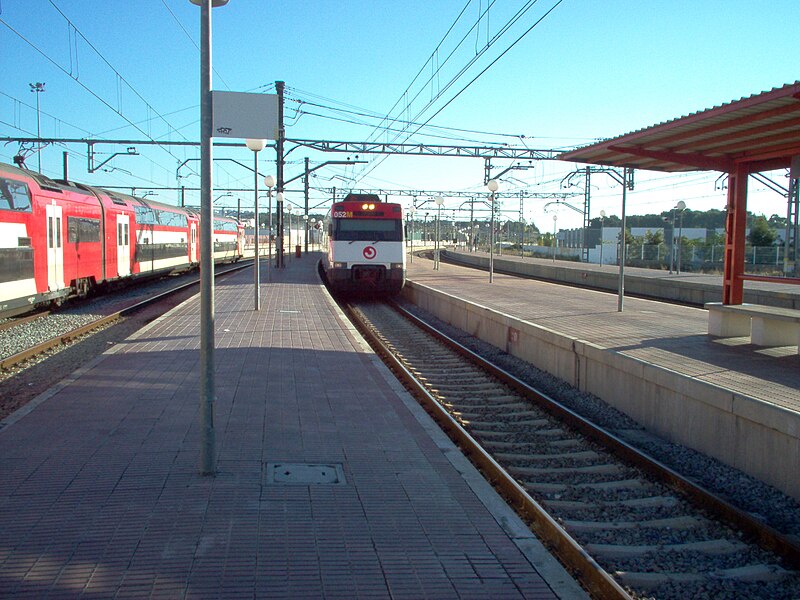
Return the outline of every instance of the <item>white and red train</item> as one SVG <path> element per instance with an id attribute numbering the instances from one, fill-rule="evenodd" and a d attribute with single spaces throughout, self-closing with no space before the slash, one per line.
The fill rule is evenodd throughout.
<path id="1" fill-rule="evenodd" d="M 55 181 L 35 172 L 0 163 L 0 315 L 5 316 L 26 311 L 44 304 L 59 304 L 71 296 L 85 296 L 95 289 L 113 283 L 194 268 L 200 263 L 199 234 L 200 215 L 195 210 L 167 205 L 108 190 L 65 181 Z M 236 219 L 215 215 L 213 231 L 215 262 L 235 261 L 242 257 L 244 245 L 244 228 Z"/>
<path id="2" fill-rule="evenodd" d="M 406 268 L 404 225 L 401 204 L 382 203 L 376 194 L 349 194 L 343 201 L 334 203 L 326 218 L 328 237 L 328 250 L 323 262 L 328 284 L 334 293 L 375 294 L 398 294 L 405 284 Z"/>

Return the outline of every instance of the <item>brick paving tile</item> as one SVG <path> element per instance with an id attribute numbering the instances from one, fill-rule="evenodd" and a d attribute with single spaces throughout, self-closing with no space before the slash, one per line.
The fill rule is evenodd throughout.
<path id="1" fill-rule="evenodd" d="M 412 413 L 397 382 L 390 382 L 370 351 L 355 336 L 317 282 L 312 261 L 298 261 L 262 285 L 262 311 L 252 311 L 252 271 L 231 276 L 216 287 L 215 416 L 218 473 L 206 478 L 197 473 L 200 428 L 197 413 L 200 365 L 197 297 L 115 347 L 76 379 L 15 424 L 0 431 L 0 596 L 116 598 L 410 598 L 513 597 L 519 590 L 554 598 L 523 552 L 509 538 L 440 448 Z M 268 481 L 268 464 L 340 464 L 346 479 L 341 485 L 290 485 Z"/>

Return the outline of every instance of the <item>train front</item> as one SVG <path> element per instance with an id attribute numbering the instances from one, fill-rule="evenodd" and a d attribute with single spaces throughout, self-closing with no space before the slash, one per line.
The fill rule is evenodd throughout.
<path id="1" fill-rule="evenodd" d="M 328 255 L 326 272 L 329 284 L 334 292 L 371 295 L 395 294 L 400 292 L 405 282 L 404 226 L 401 205 L 393 203 L 381 203 L 377 195 L 360 195 L 350 194 L 341 202 L 334 203 L 330 214 Z"/>

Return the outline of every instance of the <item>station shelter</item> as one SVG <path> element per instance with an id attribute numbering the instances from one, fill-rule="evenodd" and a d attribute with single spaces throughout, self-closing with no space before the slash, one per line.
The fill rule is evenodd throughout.
<path id="1" fill-rule="evenodd" d="M 728 186 L 722 305 L 742 305 L 745 280 L 769 281 L 787 284 L 800 284 L 800 278 L 745 274 L 746 225 L 748 177 L 752 174 L 784 168 L 790 169 L 788 218 L 797 224 L 797 188 L 800 175 L 800 81 L 771 90 L 561 154 L 561 160 L 615 167 L 671 172 L 710 170 L 728 173 Z"/>

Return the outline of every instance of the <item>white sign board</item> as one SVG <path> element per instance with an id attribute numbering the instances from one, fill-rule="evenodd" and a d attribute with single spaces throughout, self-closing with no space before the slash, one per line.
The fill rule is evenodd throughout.
<path id="1" fill-rule="evenodd" d="M 278 136 L 278 96 L 274 94 L 265 94 L 212 91 L 212 136 L 220 138 L 255 139 L 277 140 Z"/>

